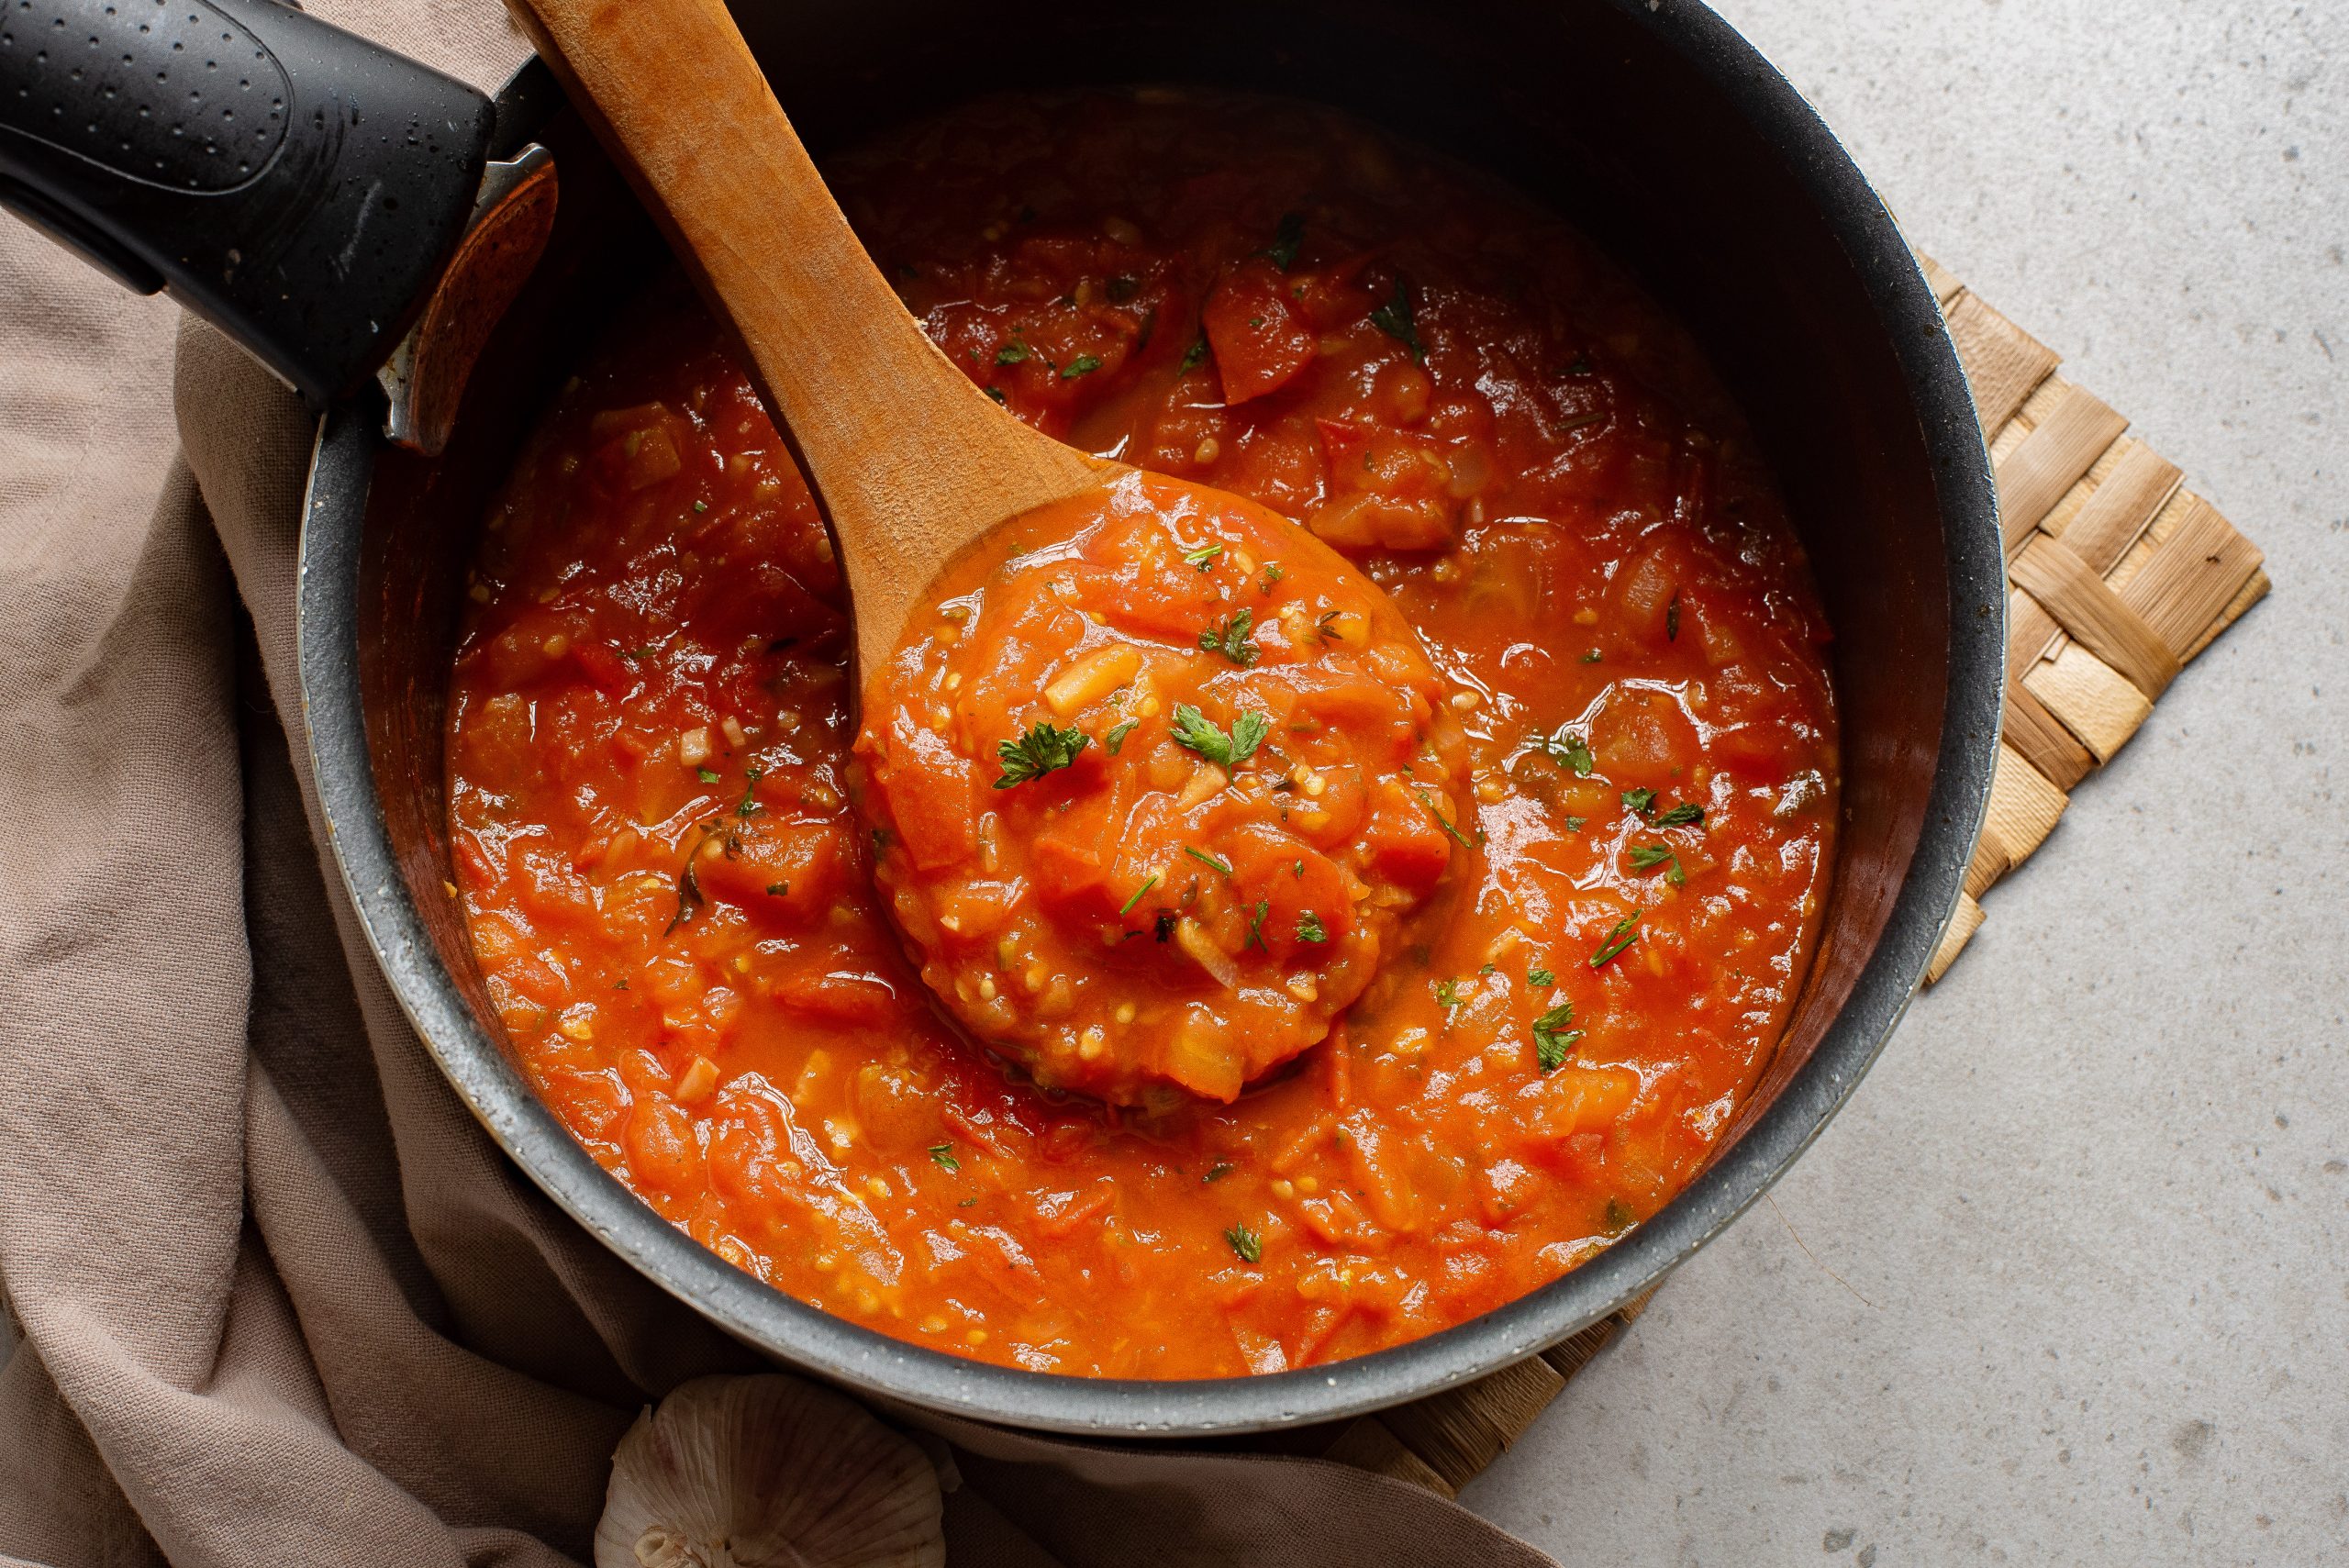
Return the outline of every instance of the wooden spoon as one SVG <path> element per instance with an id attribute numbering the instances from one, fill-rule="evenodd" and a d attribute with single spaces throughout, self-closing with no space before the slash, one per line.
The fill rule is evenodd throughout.
<path id="1" fill-rule="evenodd" d="M 1073 450 L 1027 427 L 995 404 L 935 347 L 903 306 L 849 227 L 720 0 L 508 0 L 512 10 L 685 261 L 726 313 L 748 350 L 751 371 L 828 513 L 852 596 L 861 686 L 896 644 L 907 617 L 924 589 L 963 546 L 1014 516 L 1098 487 L 1130 470 Z"/>

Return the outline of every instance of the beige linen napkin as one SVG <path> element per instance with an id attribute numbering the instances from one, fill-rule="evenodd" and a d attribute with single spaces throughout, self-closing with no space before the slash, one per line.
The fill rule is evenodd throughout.
<path id="1" fill-rule="evenodd" d="M 586 1559 L 614 1444 L 644 1403 L 689 1375 L 751 1366 L 751 1358 L 575 1229 L 503 1156 L 440 1079 L 376 973 L 317 840 L 292 652 L 297 507 L 315 423 L 285 391 L 209 329 L 187 328 L 172 353 L 173 306 L 122 293 L 11 220 L 0 219 L 0 1281 L 26 1339 L 0 1373 L 0 1564 L 552 1564 Z M 1458 1507 L 1413 1487 L 1321 1462 L 1076 1444 L 941 1422 L 966 1483 L 946 1499 L 952 1562 L 1011 1565 L 1485 1563 L 1535 1568 L 1550 1560 Z M 492 6 L 351 0 L 328 16 L 490 85 L 520 53 Z"/>

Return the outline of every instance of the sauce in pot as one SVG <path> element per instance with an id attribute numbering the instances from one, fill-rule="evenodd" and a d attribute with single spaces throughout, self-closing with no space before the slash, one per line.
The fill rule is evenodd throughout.
<path id="1" fill-rule="evenodd" d="M 1091 650 L 1146 642 L 1169 671 L 1156 713 L 1121 717 L 1088 674 L 1063 693 L 1097 765 L 1119 722 L 1171 809 L 1207 759 L 1174 737 L 1177 700 L 1231 745 L 1245 714 L 1263 712 L 1266 732 L 1218 792 L 1248 791 L 1227 823 L 1205 797 L 1163 839 L 1121 828 L 1114 773 L 1047 767 L 1010 789 L 974 780 L 970 881 L 1019 881 L 1051 940 L 978 955 L 1027 1018 L 1053 992 L 1053 942 L 1148 943 L 1130 991 L 1071 1008 L 1076 1032 L 1158 1006 L 1166 1043 L 1204 993 L 1155 951 L 1161 909 L 1194 910 L 1247 987 L 1331 979 L 1337 955 L 1305 953 L 1375 864 L 1397 892 L 1350 1003 L 1264 1014 L 1330 1031 L 1285 1064 L 1252 1026 L 1225 1037 L 1273 1059 L 1246 1092 L 1120 1106 L 1048 1089 L 941 1020 L 874 890 L 910 886 L 921 829 L 900 815 L 878 845 L 854 816 L 846 616 L 834 561 L 806 487 L 715 328 L 674 284 L 639 304 L 539 427 L 487 523 L 451 691 L 451 816 L 458 889 L 488 989 L 538 1092 L 596 1157 L 664 1216 L 774 1287 L 904 1340 L 999 1362 L 1089 1376 L 1186 1377 L 1278 1371 L 1405 1342 L 1497 1307 L 1573 1268 L 1666 1202 L 1700 1167 L 1774 1047 L 1802 979 L 1831 856 L 1838 763 L 1823 622 L 1767 470 L 1683 333 L 1574 233 L 1477 177 L 1322 110 L 1267 101 L 1162 93 L 990 101 L 886 141 L 832 172 L 858 229 L 937 342 L 1014 413 L 1081 447 L 1230 492 L 1295 520 L 1247 539 L 1189 538 L 1149 601 L 1063 591 L 1041 562 L 1022 587 L 1093 626 L 998 654 L 1001 733 Z M 1426 732 L 1386 754 L 1320 759 L 1221 639 L 1286 642 L 1317 539 L 1384 586 L 1426 652 L 1427 671 L 1393 671 L 1381 697 Z M 945 641 L 923 679 L 989 668 Z"/>

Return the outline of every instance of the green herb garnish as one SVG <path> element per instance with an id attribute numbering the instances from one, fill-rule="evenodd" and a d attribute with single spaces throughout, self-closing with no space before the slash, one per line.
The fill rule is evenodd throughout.
<path id="1" fill-rule="evenodd" d="M 754 762 L 747 766 L 745 790 L 741 800 L 735 808 L 737 817 L 746 818 L 759 814 L 763 808 L 754 798 L 755 787 L 763 776 L 763 767 Z"/>
<path id="2" fill-rule="evenodd" d="M 1209 569 L 1217 558 L 1224 553 L 1224 546 L 1219 543 L 1211 543 L 1185 553 L 1183 560 L 1204 573 Z"/>
<path id="3" fill-rule="evenodd" d="M 1233 1167 L 1230 1162 L 1219 1161 L 1213 1163 L 1201 1178 L 1203 1184 L 1211 1184 L 1221 1179 L 1231 1172 Z"/>
<path id="4" fill-rule="evenodd" d="M 1269 949 L 1263 937 L 1263 927 L 1270 908 L 1269 900 L 1260 899 L 1255 903 L 1251 913 L 1249 935 L 1243 945 L 1243 952 L 1251 946 Z"/>
<path id="5" fill-rule="evenodd" d="M 700 781 L 706 784 L 718 783 L 721 776 L 718 771 L 703 765 L 696 770 Z"/>
<path id="6" fill-rule="evenodd" d="M 1295 932 L 1299 941 L 1318 944 L 1326 942 L 1328 938 L 1326 929 L 1318 913 L 1308 909 L 1299 915 Z"/>
<path id="7" fill-rule="evenodd" d="M 1442 829 L 1461 847 L 1474 850 L 1475 846 L 1457 827 L 1438 809 L 1426 791 L 1416 791 L 1419 800 Z"/>
<path id="8" fill-rule="evenodd" d="M 1539 1069 L 1545 1073 L 1553 1072 L 1566 1061 L 1573 1048 L 1583 1037 L 1583 1031 L 1573 1029 L 1574 1005 L 1570 1001 L 1557 1003 L 1533 1021 L 1532 1029 Z"/>
<path id="9" fill-rule="evenodd" d="M 1657 793 L 1652 789 L 1639 788 L 1624 791 L 1621 795 L 1621 802 L 1625 807 L 1644 818 L 1653 812 Z"/>
<path id="10" fill-rule="evenodd" d="M 1214 869 L 1229 879 L 1232 873 L 1231 867 L 1228 862 L 1206 851 L 1201 851 L 1186 844 L 1180 847 L 1185 854 Z"/>
<path id="11" fill-rule="evenodd" d="M 1530 985 L 1541 987 L 1547 987 L 1555 984 L 1555 974 L 1548 969 L 1542 967 L 1529 969 L 1527 979 Z"/>
<path id="12" fill-rule="evenodd" d="M 1580 662 L 1586 664 L 1599 662 L 1603 656 L 1601 651 L 1595 649 L 1588 651 L 1581 656 Z"/>
<path id="13" fill-rule="evenodd" d="M 1432 988 L 1434 996 L 1439 1005 L 1448 1011 L 1458 1006 L 1461 1003 L 1457 979 L 1448 977 L 1434 983 Z"/>
<path id="14" fill-rule="evenodd" d="M 1120 917 L 1130 914 L 1136 906 L 1162 879 L 1154 873 L 1138 887 L 1119 911 Z"/>
<path id="15" fill-rule="evenodd" d="M 1263 567 L 1261 576 L 1261 591 L 1268 595 L 1273 586 L 1283 579 L 1286 572 L 1280 562 L 1269 562 Z"/>
<path id="16" fill-rule="evenodd" d="M 1195 341 L 1186 352 L 1180 363 L 1178 373 L 1186 373 L 1205 361 L 1209 352 L 1209 346 L 1206 334 L 1202 330 Z"/>
<path id="17" fill-rule="evenodd" d="M 1261 652 L 1250 637 L 1253 625 L 1253 611 L 1244 607 L 1236 611 L 1225 621 L 1212 625 L 1199 633 L 1198 645 L 1202 651 L 1219 653 L 1241 667 L 1253 666 Z"/>
<path id="18" fill-rule="evenodd" d="M 1127 718 L 1112 728 L 1104 737 L 1105 751 L 1111 755 L 1118 754 L 1127 736 L 1141 721 L 1137 718 Z"/>
<path id="19" fill-rule="evenodd" d="M 1701 826 L 1705 817 L 1705 807 L 1694 803 L 1683 803 L 1664 812 L 1653 819 L 1656 827 Z"/>
<path id="20" fill-rule="evenodd" d="M 1538 733 L 1533 737 L 1533 743 L 1551 758 L 1567 767 L 1578 776 L 1588 776 L 1595 769 L 1595 759 L 1585 739 L 1568 728 L 1562 728 L 1553 734 L 1545 736 Z"/>
<path id="21" fill-rule="evenodd" d="M 1588 961 L 1588 966 L 1594 970 L 1599 969 L 1627 950 L 1637 939 L 1636 928 L 1643 911 L 1634 910 L 1620 920 L 1610 930 L 1606 940 Z"/>
<path id="22" fill-rule="evenodd" d="M 1251 1264 L 1259 1263 L 1262 1253 L 1262 1239 L 1243 1225 L 1238 1225 L 1224 1232 L 1224 1236 L 1233 1251 L 1241 1262 Z"/>
<path id="23" fill-rule="evenodd" d="M 1270 732 L 1270 716 L 1258 712 L 1245 712 L 1236 717 L 1228 735 L 1190 705 L 1178 703 L 1174 711 L 1173 737 L 1176 742 L 1230 771 L 1252 756 Z"/>
<path id="24" fill-rule="evenodd" d="M 1685 886 L 1686 875 L 1674 851 L 1666 845 L 1641 845 L 1631 847 L 1628 854 L 1634 869 L 1644 870 L 1651 869 L 1660 864 L 1665 866 L 1665 880 L 1674 887 Z"/>
<path id="25" fill-rule="evenodd" d="M 994 361 L 996 366 L 1008 366 L 1024 362 L 1031 357 L 1032 350 L 1023 343 L 1014 340 L 998 347 Z"/>
<path id="26" fill-rule="evenodd" d="M 998 789 L 1008 788 L 1072 764 L 1090 739 L 1075 728 L 1060 728 L 1046 720 L 1039 722 L 1019 738 L 999 742 L 996 751 L 1004 771 L 994 785 Z"/>
<path id="27" fill-rule="evenodd" d="M 1415 362 L 1424 363 L 1425 352 L 1418 333 L 1414 308 L 1406 282 L 1397 275 L 1390 302 L 1371 311 L 1369 320 L 1382 332 L 1407 347 Z"/>
<path id="28" fill-rule="evenodd" d="M 1080 354 L 1059 371 L 1060 379 L 1064 380 L 1074 379 L 1101 368 L 1101 360 L 1090 354 Z"/>
<path id="29" fill-rule="evenodd" d="M 1586 825 L 1588 818 L 1579 816 L 1568 816 L 1565 819 L 1565 826 L 1569 831 L 1580 832 Z"/>
<path id="30" fill-rule="evenodd" d="M 953 1152 L 952 1144 L 943 1142 L 928 1148 L 929 1155 L 939 1167 L 950 1173 L 960 1172 L 960 1162 Z"/>
<path id="31" fill-rule="evenodd" d="M 1291 212 L 1283 215 L 1277 222 L 1274 244 L 1256 253 L 1273 260 L 1281 272 L 1287 272 L 1293 266 L 1301 243 L 1304 220 L 1302 213 Z"/>
<path id="32" fill-rule="evenodd" d="M 1637 1216 L 1620 1198 L 1610 1197 L 1605 1208 L 1602 1222 L 1606 1233 L 1610 1236 L 1619 1236 L 1638 1223 Z"/>

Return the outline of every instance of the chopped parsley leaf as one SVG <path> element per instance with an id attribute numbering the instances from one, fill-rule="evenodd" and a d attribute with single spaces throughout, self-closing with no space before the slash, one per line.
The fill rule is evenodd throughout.
<path id="1" fill-rule="evenodd" d="M 1580 816 L 1570 816 L 1565 818 L 1565 825 L 1568 830 L 1576 832 L 1580 832 L 1586 824 L 1587 818 Z"/>
<path id="2" fill-rule="evenodd" d="M 1456 979 L 1448 977 L 1434 983 L 1432 988 L 1434 996 L 1439 1005 L 1447 1010 L 1457 1007 L 1462 1002 Z"/>
<path id="3" fill-rule="evenodd" d="M 1023 343 L 1014 340 L 1000 346 L 996 353 L 994 363 L 997 366 L 1008 366 L 1024 362 L 1031 357 L 1032 350 Z"/>
<path id="4" fill-rule="evenodd" d="M 1464 834 L 1458 827 L 1440 811 L 1425 790 L 1418 790 L 1417 795 L 1421 804 L 1447 836 L 1464 848 L 1474 849 L 1475 844 Z"/>
<path id="5" fill-rule="evenodd" d="M 1224 553 L 1224 546 L 1219 543 L 1210 543 L 1186 552 L 1183 557 L 1185 562 L 1195 566 L 1202 573 L 1208 571 L 1216 559 Z"/>
<path id="6" fill-rule="evenodd" d="M 1286 572 L 1279 562 L 1268 562 L 1262 569 L 1262 591 L 1268 594 L 1274 584 L 1281 581 Z"/>
<path id="7" fill-rule="evenodd" d="M 1243 1225 L 1238 1225 L 1224 1232 L 1225 1238 L 1234 1252 L 1241 1262 L 1251 1264 L 1259 1263 L 1262 1253 L 1262 1238 Z"/>
<path id="8" fill-rule="evenodd" d="M 734 810 L 738 817 L 747 818 L 760 813 L 763 808 L 754 797 L 755 788 L 763 776 L 763 767 L 754 762 L 746 769 L 746 784 L 743 797 Z"/>
<path id="9" fill-rule="evenodd" d="M 1072 764 L 1090 739 L 1075 728 L 1059 728 L 1045 719 L 1039 722 L 1019 739 L 999 741 L 996 751 L 1004 772 L 995 784 L 996 789 L 1008 788 Z"/>
<path id="10" fill-rule="evenodd" d="M 1317 912 L 1306 909 L 1299 916 L 1297 923 L 1296 933 L 1298 941 L 1309 943 L 1325 943 L 1328 940 L 1326 929 Z"/>
<path id="11" fill-rule="evenodd" d="M 1574 1006 L 1570 1001 L 1556 1004 L 1535 1019 L 1532 1026 L 1538 1066 L 1543 1073 L 1553 1072 L 1566 1061 L 1573 1048 L 1583 1037 L 1583 1031 L 1573 1029 Z"/>
<path id="12" fill-rule="evenodd" d="M 1626 916 L 1612 928 L 1601 946 L 1588 960 L 1588 966 L 1594 970 L 1599 969 L 1627 950 L 1637 939 L 1636 928 L 1643 912 L 1635 910 Z"/>
<path id="13" fill-rule="evenodd" d="M 1180 364 L 1178 373 L 1186 373 L 1205 361 L 1209 352 L 1209 344 L 1203 330 L 1186 352 Z"/>
<path id="14" fill-rule="evenodd" d="M 1253 666 L 1261 652 L 1250 636 L 1253 627 L 1253 611 L 1244 607 L 1234 612 L 1228 619 L 1202 630 L 1198 638 L 1198 646 L 1202 651 L 1219 653 L 1240 666 Z"/>
<path id="15" fill-rule="evenodd" d="M 718 782 L 721 776 L 718 771 L 706 766 L 697 768 L 698 778 L 705 784 L 714 784 Z"/>
<path id="16" fill-rule="evenodd" d="M 1000 405 L 1004 405 L 1008 402 L 1005 393 L 999 388 L 989 384 L 982 389 L 987 396 Z"/>
<path id="17" fill-rule="evenodd" d="M 1137 718 L 1127 718 L 1112 728 L 1104 737 L 1104 748 L 1110 756 L 1118 754 L 1127 736 L 1141 721 Z"/>
<path id="18" fill-rule="evenodd" d="M 1177 743 L 1228 770 L 1234 768 L 1252 755 L 1269 733 L 1271 718 L 1262 712 L 1247 712 L 1237 716 L 1228 735 L 1190 705 L 1178 703 L 1174 711 L 1173 737 Z"/>
<path id="19" fill-rule="evenodd" d="M 1653 812 L 1656 796 L 1654 789 L 1638 788 L 1622 792 L 1620 799 L 1625 807 L 1644 818 Z"/>
<path id="20" fill-rule="evenodd" d="M 706 514 L 708 510 L 708 505 L 706 500 L 696 499 L 692 503 L 694 511 L 697 514 Z"/>
<path id="21" fill-rule="evenodd" d="M 790 884 L 788 881 L 769 884 L 765 890 L 769 895 L 779 896 L 786 896 L 790 890 Z"/>
<path id="22" fill-rule="evenodd" d="M 1097 357 L 1090 354 L 1080 354 L 1059 371 L 1060 380 L 1070 380 L 1100 369 L 1102 361 Z"/>
<path id="23" fill-rule="evenodd" d="M 1585 738 L 1563 727 L 1553 734 L 1545 736 L 1536 733 L 1532 742 L 1553 759 L 1569 768 L 1577 776 L 1588 776 L 1595 769 L 1595 759 Z"/>
<path id="24" fill-rule="evenodd" d="M 1219 1161 L 1213 1163 L 1201 1178 L 1203 1184 L 1211 1184 L 1221 1179 L 1231 1172 L 1233 1167 L 1230 1162 Z"/>
<path id="25" fill-rule="evenodd" d="M 1408 348 L 1415 362 L 1425 363 L 1425 352 L 1417 329 L 1415 311 L 1407 284 L 1401 277 L 1397 276 L 1390 302 L 1371 311 L 1369 318 L 1374 327 Z"/>
<path id="26" fill-rule="evenodd" d="M 1678 887 L 1686 884 L 1686 875 L 1675 853 L 1667 845 L 1634 845 L 1628 851 L 1633 869 L 1647 870 L 1661 864 L 1666 867 L 1665 879 L 1672 886 Z"/>
<path id="27" fill-rule="evenodd" d="M 1555 984 L 1555 974 L 1547 968 L 1536 967 L 1529 970 L 1527 979 L 1530 985 L 1546 987 Z"/>
<path id="28" fill-rule="evenodd" d="M 1249 935 L 1243 945 L 1243 952 L 1251 946 L 1269 949 L 1264 939 L 1262 927 L 1270 911 L 1269 900 L 1258 899 L 1251 912 Z"/>
<path id="29" fill-rule="evenodd" d="M 1301 213 L 1290 212 L 1283 215 L 1277 222 L 1274 243 L 1257 253 L 1272 260 L 1282 272 L 1287 272 L 1294 264 L 1301 244 L 1304 218 Z"/>
<path id="30" fill-rule="evenodd" d="M 1683 803 L 1662 813 L 1653 819 L 1656 827 L 1701 826 L 1705 817 L 1705 807 L 1694 803 Z"/>
<path id="31" fill-rule="evenodd" d="M 928 1149 L 929 1155 L 939 1167 L 950 1173 L 960 1172 L 960 1162 L 953 1152 L 952 1143 L 941 1142 Z"/>

